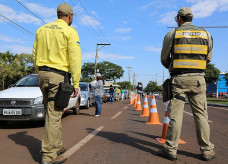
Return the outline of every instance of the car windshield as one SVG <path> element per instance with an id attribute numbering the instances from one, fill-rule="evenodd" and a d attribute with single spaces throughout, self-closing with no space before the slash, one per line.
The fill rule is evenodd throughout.
<path id="1" fill-rule="evenodd" d="M 36 75 L 29 75 L 27 76 L 26 76 L 17 82 L 14 87 L 38 87 L 38 76 Z"/>
<path id="2" fill-rule="evenodd" d="M 88 89 L 87 84 L 79 84 L 79 86 L 82 92 L 83 91 L 88 91 Z"/>

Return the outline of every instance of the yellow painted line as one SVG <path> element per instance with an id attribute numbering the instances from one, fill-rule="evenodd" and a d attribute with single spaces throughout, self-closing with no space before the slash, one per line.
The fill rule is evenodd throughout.
<path id="1" fill-rule="evenodd" d="M 75 145 L 72 147 L 67 151 L 63 154 L 61 155 L 64 156 L 66 158 L 68 158 L 72 155 L 78 150 L 85 144 L 95 136 L 96 136 L 96 134 L 100 132 L 104 127 L 105 126 L 100 126 L 100 127 L 96 129 L 83 139 Z"/>

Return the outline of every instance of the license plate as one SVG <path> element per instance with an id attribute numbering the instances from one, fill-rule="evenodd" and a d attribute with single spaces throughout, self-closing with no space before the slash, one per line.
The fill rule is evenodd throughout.
<path id="1" fill-rule="evenodd" d="M 21 109 L 3 109 L 3 115 L 21 115 L 22 114 Z"/>

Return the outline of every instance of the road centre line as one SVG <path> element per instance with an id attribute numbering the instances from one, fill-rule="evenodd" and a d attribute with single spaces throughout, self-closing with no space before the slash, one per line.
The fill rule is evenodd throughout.
<path id="1" fill-rule="evenodd" d="M 223 108 L 219 107 L 213 107 L 215 106 L 211 107 L 214 108 L 223 110 L 228 111 L 228 109 Z"/>
<path id="2" fill-rule="evenodd" d="M 192 116 L 193 116 L 193 114 L 188 112 L 184 111 L 184 113 L 188 114 Z M 208 120 L 208 122 L 212 123 L 213 121 Z"/>
<path id="3" fill-rule="evenodd" d="M 110 119 L 114 119 L 118 117 L 122 112 L 121 110 L 120 112 L 119 112 Z"/>
<path id="4" fill-rule="evenodd" d="M 124 110 L 128 108 L 128 106 L 126 106 L 123 108 Z"/>
<path id="5" fill-rule="evenodd" d="M 62 155 L 66 158 L 68 158 L 73 154 L 81 147 L 94 137 L 94 136 L 104 128 L 104 126 L 100 126 L 100 127 L 96 129 L 83 139 L 75 145 L 72 147 Z"/>

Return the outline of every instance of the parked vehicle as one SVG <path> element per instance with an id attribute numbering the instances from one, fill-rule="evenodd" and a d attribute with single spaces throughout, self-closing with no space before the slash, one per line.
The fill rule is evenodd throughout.
<path id="1" fill-rule="evenodd" d="M 104 89 L 103 91 L 103 94 L 101 98 L 101 102 L 102 102 L 106 103 L 107 101 L 106 97 L 106 93 Z"/>
<path id="2" fill-rule="evenodd" d="M 94 90 L 90 84 L 86 82 L 79 82 L 79 86 L 81 90 L 81 97 L 80 106 L 82 107 L 86 107 L 84 108 L 89 109 L 89 107 L 90 107 L 95 103 L 94 94 Z"/>
<path id="3" fill-rule="evenodd" d="M 10 88 L 7 89 L 0 92 L 0 121 L 6 121 L 27 120 L 44 120 L 45 116 L 45 112 L 43 104 L 43 98 L 42 93 L 38 85 L 38 75 L 36 74 L 32 74 L 26 76 L 21 79 L 15 84 Z M 80 90 L 79 93 L 76 98 L 70 98 L 69 105 L 63 110 L 65 111 L 70 109 L 73 110 L 74 115 L 75 114 L 79 114 L 80 94 Z"/>
<path id="4" fill-rule="evenodd" d="M 159 98 L 159 93 L 157 92 L 153 92 L 153 95 L 157 98 Z"/>

